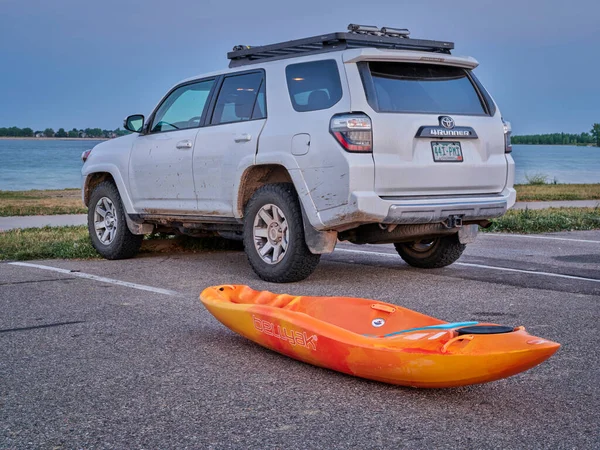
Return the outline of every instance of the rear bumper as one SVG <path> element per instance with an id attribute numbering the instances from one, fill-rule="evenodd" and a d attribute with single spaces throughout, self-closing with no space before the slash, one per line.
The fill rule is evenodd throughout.
<path id="1" fill-rule="evenodd" d="M 502 216 L 516 202 L 516 191 L 512 188 L 507 188 L 498 194 L 463 196 L 433 197 L 381 197 L 372 192 L 353 192 L 349 203 L 343 207 L 320 212 L 320 217 L 326 229 L 348 229 L 361 224 L 370 223 L 401 224 L 419 224 L 441 222 L 451 216 L 460 216 L 464 222 L 484 220 Z"/>

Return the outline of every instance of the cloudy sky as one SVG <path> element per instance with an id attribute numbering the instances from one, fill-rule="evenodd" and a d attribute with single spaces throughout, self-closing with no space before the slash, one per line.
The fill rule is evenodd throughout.
<path id="1" fill-rule="evenodd" d="M 236 44 L 260 45 L 335 31 L 344 31 L 348 23 L 410 28 L 412 37 L 455 41 L 455 54 L 474 56 L 481 64 L 476 73 L 500 106 L 504 117 L 511 121 L 516 133 L 573 132 L 589 131 L 592 122 L 600 122 L 600 3 L 596 0 L 343 0 L 252 0 L 0 0 L 0 126 L 71 128 L 99 127 L 112 129 L 121 125 L 123 116 L 134 113 L 149 113 L 161 96 L 180 79 L 227 67 L 226 53 Z"/>

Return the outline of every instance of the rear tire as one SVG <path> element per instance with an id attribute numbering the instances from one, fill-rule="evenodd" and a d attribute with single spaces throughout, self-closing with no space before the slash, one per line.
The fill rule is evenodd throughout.
<path id="1" fill-rule="evenodd" d="M 88 229 L 92 244 L 101 256 L 109 260 L 126 259 L 135 256 L 139 250 L 144 236 L 132 234 L 127 225 L 125 213 L 119 192 L 115 185 L 109 181 L 104 181 L 95 187 L 90 197 L 88 212 Z"/>
<path id="2" fill-rule="evenodd" d="M 425 239 L 408 243 L 395 243 L 394 245 L 398 253 L 405 262 L 414 267 L 429 269 L 434 268 L 439 268 L 447 266 L 459 259 L 466 247 L 466 245 L 459 243 L 458 234 L 453 235 L 430 239 Z"/>
<path id="3" fill-rule="evenodd" d="M 244 247 L 250 264 L 255 273 L 263 280 L 278 283 L 296 282 L 307 278 L 316 268 L 320 259 L 320 255 L 312 254 L 306 245 L 301 207 L 293 185 L 288 183 L 277 183 L 263 186 L 256 191 L 246 206 L 244 224 Z"/>

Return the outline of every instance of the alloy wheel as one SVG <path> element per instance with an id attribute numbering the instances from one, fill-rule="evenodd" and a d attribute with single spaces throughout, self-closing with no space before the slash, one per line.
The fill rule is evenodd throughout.
<path id="1" fill-rule="evenodd" d="M 266 204 L 260 208 L 254 219 L 253 230 L 253 237 L 255 248 L 262 260 L 269 264 L 276 264 L 282 261 L 286 253 L 289 242 L 289 231 L 287 221 L 285 216 L 280 208 L 273 204 Z"/>
<path id="2" fill-rule="evenodd" d="M 410 245 L 411 249 L 417 252 L 421 253 L 429 251 L 432 248 L 436 241 L 435 239 L 424 239 L 415 242 Z"/>
<path id="3" fill-rule="evenodd" d="M 94 212 L 94 227 L 98 238 L 101 243 L 105 245 L 110 245 L 114 239 L 116 235 L 118 224 L 117 210 L 112 200 L 107 197 L 101 197 L 96 204 Z"/>

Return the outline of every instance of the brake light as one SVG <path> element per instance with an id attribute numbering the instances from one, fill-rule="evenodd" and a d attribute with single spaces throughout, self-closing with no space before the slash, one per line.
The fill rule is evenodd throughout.
<path id="1" fill-rule="evenodd" d="M 505 152 L 506 153 L 511 153 L 512 151 L 511 137 L 512 129 L 510 122 L 504 121 L 504 119 L 502 119 L 504 127 Z"/>
<path id="2" fill-rule="evenodd" d="M 333 116 L 330 122 L 330 132 L 347 152 L 372 152 L 372 125 L 371 120 L 365 113 L 347 113 Z"/>
<path id="3" fill-rule="evenodd" d="M 85 151 L 84 151 L 81 156 L 83 162 L 85 163 L 89 156 L 92 150 L 93 149 L 89 149 Z"/>

